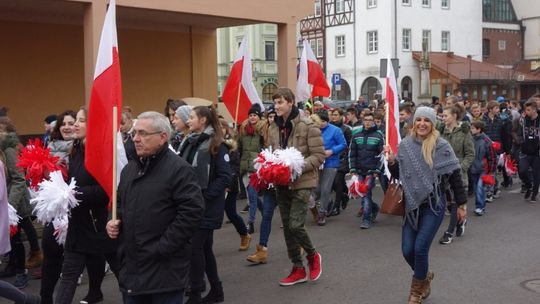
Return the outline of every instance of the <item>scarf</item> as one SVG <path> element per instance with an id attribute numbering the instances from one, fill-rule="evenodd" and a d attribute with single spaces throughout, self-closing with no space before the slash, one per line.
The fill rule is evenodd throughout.
<path id="1" fill-rule="evenodd" d="M 285 122 L 282 116 L 278 116 L 275 118 L 275 122 L 279 128 L 280 141 L 280 145 L 283 149 L 287 148 L 288 140 L 293 128 L 292 121 L 294 119 L 299 115 L 299 111 L 297 107 L 295 106 L 294 105 L 289 116 Z"/>
<path id="2" fill-rule="evenodd" d="M 459 161 L 455 155 L 451 146 L 447 141 L 439 137 L 436 142 L 436 147 L 433 156 L 433 168 L 430 168 L 423 158 L 422 149 L 422 141 L 412 136 L 407 136 L 400 144 L 397 158 L 399 163 L 399 172 L 400 180 L 403 186 L 406 205 L 406 216 L 414 228 L 417 229 L 418 221 L 418 210 L 420 206 L 425 203 L 429 203 L 431 208 L 434 212 L 440 201 L 441 197 L 444 192 L 441 188 L 441 182 L 444 175 L 450 174 L 454 171 L 460 168 Z"/>

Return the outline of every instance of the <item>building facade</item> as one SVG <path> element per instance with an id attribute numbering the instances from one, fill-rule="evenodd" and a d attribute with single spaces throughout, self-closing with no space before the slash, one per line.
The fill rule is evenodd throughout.
<path id="1" fill-rule="evenodd" d="M 366 0 L 349 1 L 345 0 L 326 0 L 326 12 L 343 16 L 348 13 L 349 8 L 353 10 L 352 22 L 326 27 L 326 55 L 325 59 L 329 81 L 331 76 L 336 73 L 341 75 L 342 83 L 346 83 L 345 87 L 350 87 L 350 99 L 356 99 L 360 96 L 370 99 L 384 98 L 384 79 L 380 77 L 380 61 L 388 56 L 399 59 L 398 80 L 398 91 L 401 98 L 410 98 L 414 100 L 420 95 L 420 76 L 418 63 L 413 59 L 412 51 L 422 51 L 422 42 L 427 41 L 428 51 L 439 52 L 451 52 L 463 56 L 470 56 L 481 61 L 482 53 L 482 0 L 400 0 L 396 1 Z M 444 96 L 445 92 L 441 92 L 439 86 L 434 86 L 431 90 L 431 95 Z M 335 19 L 342 20 L 346 19 L 339 16 Z"/>
<path id="2" fill-rule="evenodd" d="M 218 97 L 222 93 L 239 46 L 245 34 L 249 36 L 249 48 L 252 60 L 253 72 L 253 81 L 257 90 L 258 94 L 262 101 L 271 101 L 273 95 L 279 86 L 277 64 L 278 61 L 277 54 L 278 41 L 277 28 L 276 24 L 256 24 L 236 27 L 222 28 L 217 30 L 218 66 Z"/>

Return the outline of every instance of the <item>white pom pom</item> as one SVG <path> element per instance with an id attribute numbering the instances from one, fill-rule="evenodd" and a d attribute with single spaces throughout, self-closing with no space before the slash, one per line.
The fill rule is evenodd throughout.
<path id="1" fill-rule="evenodd" d="M 54 233 L 56 240 L 59 245 L 64 245 L 67 237 L 67 234 L 69 222 L 67 215 L 66 215 L 56 218 L 52 221 L 54 229 Z"/>
<path id="2" fill-rule="evenodd" d="M 8 202 L 8 216 L 9 226 L 17 226 L 21 218 L 17 213 L 16 209 L 10 204 Z"/>
<path id="3" fill-rule="evenodd" d="M 300 151 L 293 147 L 289 147 L 285 149 L 276 150 L 274 153 L 279 160 L 279 162 L 285 164 L 290 169 L 291 173 L 291 181 L 295 181 L 299 177 L 301 176 L 303 168 L 305 164 L 304 159 Z"/>
<path id="4" fill-rule="evenodd" d="M 34 206 L 34 212 L 41 223 L 45 224 L 52 221 L 55 218 L 67 217 L 70 213 L 70 209 L 78 206 L 78 201 L 75 197 L 76 181 L 72 178 L 69 185 L 64 181 L 61 171 L 55 171 L 50 174 L 50 180 L 44 180 L 39 185 L 39 189 L 35 198 L 31 199 L 31 202 Z"/>
<path id="5" fill-rule="evenodd" d="M 263 149 L 253 161 L 255 170 L 258 171 L 262 166 L 267 165 L 274 163 L 278 161 L 277 157 L 273 153 L 271 148 L 265 148 L 267 149 Z"/>

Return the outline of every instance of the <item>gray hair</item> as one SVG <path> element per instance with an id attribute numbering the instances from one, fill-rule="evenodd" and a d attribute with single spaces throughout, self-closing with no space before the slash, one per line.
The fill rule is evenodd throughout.
<path id="1" fill-rule="evenodd" d="M 137 118 L 140 119 L 147 119 L 152 121 L 151 127 L 152 126 L 155 130 L 156 131 L 165 132 L 167 135 L 167 137 L 170 137 L 172 130 L 169 119 L 162 114 L 158 112 L 152 111 L 148 111 L 140 114 Z"/>

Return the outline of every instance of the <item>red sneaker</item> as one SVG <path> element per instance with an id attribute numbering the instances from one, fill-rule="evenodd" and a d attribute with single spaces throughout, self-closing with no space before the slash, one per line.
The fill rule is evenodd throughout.
<path id="1" fill-rule="evenodd" d="M 322 258 L 320 254 L 321 253 L 315 252 L 312 256 L 308 256 L 307 258 L 308 260 L 308 264 L 310 272 L 310 278 L 312 281 L 316 281 L 321 276 L 322 272 Z"/>
<path id="2" fill-rule="evenodd" d="M 302 283 L 307 281 L 307 275 L 306 271 L 304 267 L 299 267 L 293 266 L 293 268 L 291 272 L 288 277 L 281 279 L 279 283 L 282 286 L 289 286 L 294 285 L 298 283 Z"/>

